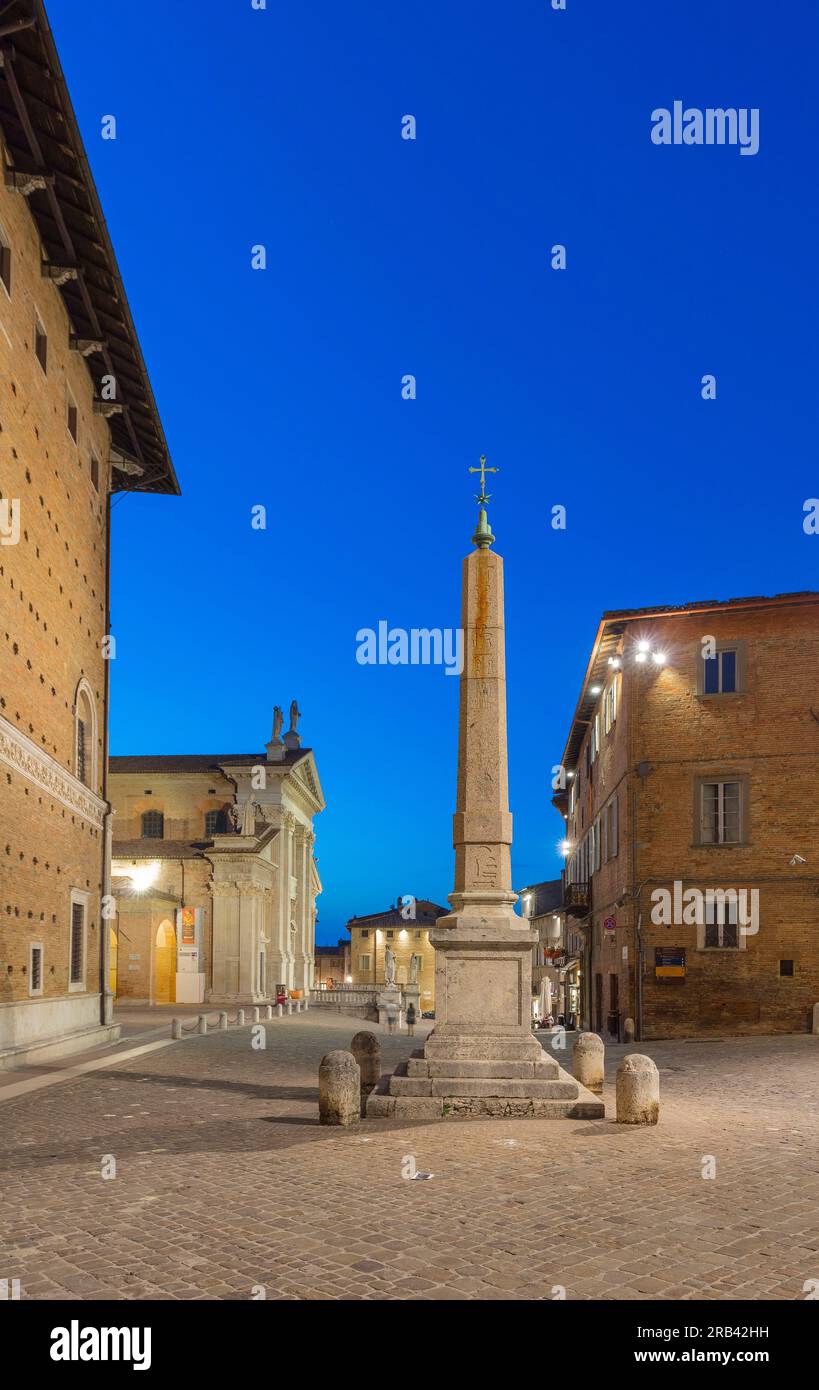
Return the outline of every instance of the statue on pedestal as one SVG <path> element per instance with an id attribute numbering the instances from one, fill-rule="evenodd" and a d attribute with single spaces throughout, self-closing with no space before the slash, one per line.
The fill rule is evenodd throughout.
<path id="1" fill-rule="evenodd" d="M 408 984 L 415 985 L 418 983 L 418 977 L 422 962 L 422 956 L 418 954 L 413 953 L 410 959 L 409 978 Z"/>
<path id="2" fill-rule="evenodd" d="M 386 986 L 391 987 L 396 985 L 396 957 L 393 948 L 388 944 L 385 949 L 384 981 Z"/>

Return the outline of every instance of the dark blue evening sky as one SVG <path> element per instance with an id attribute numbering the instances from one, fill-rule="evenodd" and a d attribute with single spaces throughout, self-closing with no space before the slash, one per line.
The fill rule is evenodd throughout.
<path id="1" fill-rule="evenodd" d="M 483 451 L 499 468 L 490 516 L 506 566 L 510 780 L 515 885 L 557 875 L 561 822 L 550 804 L 550 767 L 559 760 L 598 618 L 604 609 L 818 587 L 819 539 L 802 533 L 803 500 L 817 495 L 817 9 L 806 0 L 780 7 L 757 0 L 568 0 L 565 14 L 542 0 L 270 3 L 261 13 L 247 0 L 122 0 L 102 8 L 85 0 L 50 0 L 48 8 L 184 494 L 180 499 L 128 496 L 113 507 L 113 753 L 233 752 L 263 748 L 274 706 L 298 697 L 329 805 L 318 821 L 320 938 L 334 941 L 348 916 L 380 909 L 402 892 L 444 900 L 451 886 L 458 683 L 439 668 L 357 666 L 354 633 L 383 619 L 402 627 L 457 626 L 461 564 L 475 523 L 469 467 Z M 656 147 L 650 140 L 651 112 L 678 99 L 688 106 L 759 107 L 760 153 L 749 158 L 734 147 Z M 552 244 L 567 245 L 567 271 L 548 268 Z M 250 247 L 266 244 L 268 270 L 251 270 Z M 117 115 L 117 142 L 99 138 L 104 114 Z M 702 374 L 717 375 L 717 400 L 700 399 Z M 267 531 L 250 529 L 253 505 L 267 505 Z M 401 140 L 401 116 L 417 117 L 417 141 Z M 567 507 L 567 531 L 550 529 L 550 508 Z M 416 374 L 417 400 L 401 400 L 403 374 Z"/>

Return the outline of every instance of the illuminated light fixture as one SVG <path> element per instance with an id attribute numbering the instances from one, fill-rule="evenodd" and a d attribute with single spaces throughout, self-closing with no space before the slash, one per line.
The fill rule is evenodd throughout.
<path id="1" fill-rule="evenodd" d="M 666 658 L 665 654 L 661 652 L 653 652 L 652 659 L 656 665 L 661 666 L 665 664 Z"/>
<path id="2" fill-rule="evenodd" d="M 565 856 L 571 853 L 572 846 L 570 840 L 562 840 L 559 845 L 559 852 Z"/>
<path id="3" fill-rule="evenodd" d="M 399 939 L 406 939 L 408 934 L 406 929 L 401 929 L 399 933 Z"/>
<path id="4" fill-rule="evenodd" d="M 153 862 L 147 865 L 135 866 L 130 871 L 131 882 L 134 891 L 140 893 L 146 891 L 157 879 L 159 872 L 159 862 Z"/>
<path id="5" fill-rule="evenodd" d="M 642 639 L 638 641 L 637 646 L 638 651 L 644 652 L 648 652 L 650 649 L 650 643 L 647 639 Z"/>
<path id="6" fill-rule="evenodd" d="M 345 982 L 349 984 L 352 983 L 352 976 L 348 974 L 345 978 Z"/>
<path id="7" fill-rule="evenodd" d="M 636 662 L 641 663 L 645 663 L 647 659 L 647 654 L 643 651 L 637 651 L 635 658 Z"/>
<path id="8" fill-rule="evenodd" d="M 593 695 L 597 695 L 601 692 L 601 688 L 599 685 L 595 685 L 590 687 L 590 693 Z"/>
<path id="9" fill-rule="evenodd" d="M 575 776 L 575 770 L 570 770 L 566 772 L 567 779 L 572 780 Z"/>

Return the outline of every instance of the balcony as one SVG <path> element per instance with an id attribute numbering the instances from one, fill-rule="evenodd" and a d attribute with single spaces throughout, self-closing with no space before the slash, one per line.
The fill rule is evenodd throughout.
<path id="1" fill-rule="evenodd" d="M 564 883 L 563 890 L 563 909 L 568 916 L 581 917 L 586 916 L 590 908 L 590 887 L 588 883 L 574 882 Z"/>

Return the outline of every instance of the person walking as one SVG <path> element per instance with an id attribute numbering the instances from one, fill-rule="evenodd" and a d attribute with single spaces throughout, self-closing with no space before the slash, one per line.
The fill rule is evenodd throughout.
<path id="1" fill-rule="evenodd" d="M 416 1011 L 413 1003 L 410 1003 L 407 1008 L 406 1017 L 407 1031 L 409 1036 L 413 1036 L 416 1022 Z"/>

